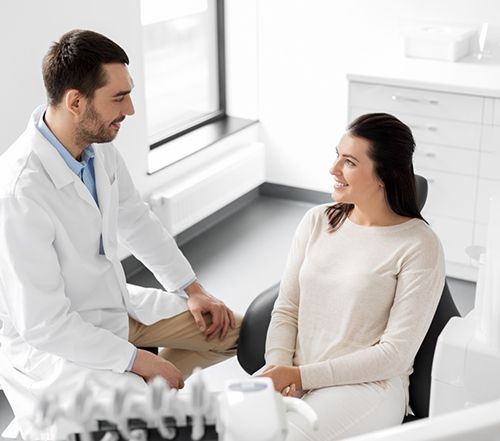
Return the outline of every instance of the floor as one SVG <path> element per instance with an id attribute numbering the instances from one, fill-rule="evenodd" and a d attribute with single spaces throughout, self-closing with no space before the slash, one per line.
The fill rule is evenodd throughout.
<path id="1" fill-rule="evenodd" d="M 304 213 L 312 204 L 276 198 L 260 196 L 242 209 L 184 245 L 182 249 L 204 286 L 234 310 L 242 314 L 256 295 L 280 280 L 293 232 Z M 210 382 L 210 389 L 220 390 L 225 379 L 242 377 L 246 375 L 234 358 L 204 371 L 205 376 Z M 460 312 L 464 315 L 473 308 L 475 284 L 449 278 L 449 286 Z M 0 433 L 12 419 L 12 412 L 0 390 Z M 130 283 L 147 286 L 160 286 L 153 276 L 146 270 L 131 278 Z"/>

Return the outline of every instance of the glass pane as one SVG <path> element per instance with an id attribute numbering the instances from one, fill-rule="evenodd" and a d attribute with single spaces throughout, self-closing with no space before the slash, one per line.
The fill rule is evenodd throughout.
<path id="1" fill-rule="evenodd" d="M 141 13 L 145 62 L 146 105 L 150 143 L 158 141 L 203 119 L 219 110 L 217 33 L 216 22 L 216 0 L 141 0 Z"/>

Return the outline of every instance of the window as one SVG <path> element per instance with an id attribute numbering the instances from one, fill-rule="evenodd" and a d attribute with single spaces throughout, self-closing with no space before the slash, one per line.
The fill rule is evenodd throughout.
<path id="1" fill-rule="evenodd" d="M 223 0 L 141 0 L 141 16 L 145 63 L 145 80 L 147 120 L 149 141 L 152 149 L 203 125 L 212 122 L 225 116 L 224 56 L 223 47 Z"/>

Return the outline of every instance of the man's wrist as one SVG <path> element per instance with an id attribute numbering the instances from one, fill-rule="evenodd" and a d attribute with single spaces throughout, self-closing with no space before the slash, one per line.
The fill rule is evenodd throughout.
<path id="1" fill-rule="evenodd" d="M 185 292 L 188 297 L 194 294 L 206 294 L 202 286 L 198 281 L 199 280 L 195 280 L 189 285 L 185 288 L 184 289 Z"/>
<path id="2" fill-rule="evenodd" d="M 137 356 L 138 350 L 137 348 L 134 348 L 134 351 L 129 363 L 129 364 L 126 369 L 126 371 L 132 371 L 133 366 Z"/>

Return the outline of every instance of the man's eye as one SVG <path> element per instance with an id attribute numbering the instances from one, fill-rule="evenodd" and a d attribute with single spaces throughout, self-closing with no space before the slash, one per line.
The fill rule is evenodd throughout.
<path id="1" fill-rule="evenodd" d="M 124 98 L 124 96 L 122 96 L 120 97 L 115 99 L 116 102 L 123 102 Z"/>

